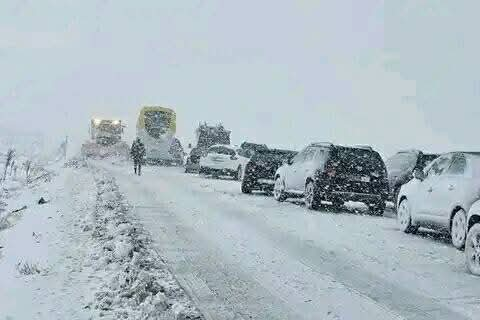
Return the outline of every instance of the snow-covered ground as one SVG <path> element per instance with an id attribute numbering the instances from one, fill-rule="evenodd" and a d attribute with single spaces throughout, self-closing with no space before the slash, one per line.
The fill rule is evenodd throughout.
<path id="1" fill-rule="evenodd" d="M 148 234 L 132 215 L 127 201 L 118 189 L 115 179 L 101 170 L 87 167 L 85 162 L 70 162 L 70 167 L 63 168 L 58 165 L 49 169 L 54 179 L 38 180 L 28 185 L 9 182 L 0 186 L 9 191 L 2 193 L 3 208 L 0 223 L 0 319 L 180 319 L 203 319 L 200 314 L 156 251 L 152 249 L 151 242 Z M 43 197 L 47 204 L 39 204 L 38 200 Z"/>
<path id="2" fill-rule="evenodd" d="M 443 235 L 422 231 L 416 236 L 400 233 L 392 217 L 373 217 L 348 208 L 343 212 L 312 212 L 295 203 L 277 203 L 271 198 L 260 195 L 242 195 L 237 181 L 205 179 L 199 176 L 183 174 L 179 168 L 146 167 L 142 177 L 133 176 L 130 167 L 97 161 L 95 165 L 103 168 L 115 176 L 120 189 L 132 205 L 137 218 L 149 231 L 153 238 L 155 247 L 164 256 L 179 280 L 189 292 L 208 319 L 463 319 L 478 319 L 480 312 L 480 292 L 479 279 L 466 273 L 463 253 L 455 250 Z"/>
<path id="3" fill-rule="evenodd" d="M 416 236 L 399 233 L 392 215 L 377 217 L 362 214 L 358 207 L 349 207 L 343 212 L 309 211 L 296 202 L 278 203 L 262 194 L 242 195 L 238 181 L 216 180 L 184 174 L 180 168 L 146 167 L 142 177 L 133 175 L 131 166 L 121 162 L 93 161 L 88 164 L 77 160 L 64 169 L 59 164 L 48 167 L 49 179 L 40 179 L 27 185 L 19 181 L 2 184 L 9 192 L 2 192 L 0 232 L 0 319 L 234 319 L 370 319 L 477 319 L 480 311 L 478 278 L 470 275 L 465 270 L 463 253 L 453 249 L 446 236 L 422 231 Z M 42 196 L 49 202 L 42 205 L 37 202 Z"/>

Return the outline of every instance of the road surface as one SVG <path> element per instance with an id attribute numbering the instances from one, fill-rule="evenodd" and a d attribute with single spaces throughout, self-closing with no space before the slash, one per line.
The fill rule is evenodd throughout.
<path id="1" fill-rule="evenodd" d="M 455 250 L 444 236 L 420 231 L 419 235 L 407 235 L 398 231 L 393 218 L 370 216 L 358 208 L 345 208 L 345 212 L 309 211 L 296 202 L 278 203 L 262 194 L 242 195 L 238 181 L 216 180 L 194 175 L 184 174 L 180 168 L 146 167 L 142 177 L 133 176 L 130 167 L 119 164 L 95 162 L 116 177 L 118 183 L 139 219 L 151 234 L 156 248 L 208 319 L 410 319 L 451 320 L 478 319 L 480 312 L 480 279 L 466 273 L 463 253 Z"/>

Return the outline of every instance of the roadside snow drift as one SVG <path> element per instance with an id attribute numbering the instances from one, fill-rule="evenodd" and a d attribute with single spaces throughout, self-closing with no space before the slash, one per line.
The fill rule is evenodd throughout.
<path id="1" fill-rule="evenodd" d="M 141 225 L 137 223 L 113 178 L 96 168 L 94 174 L 97 187 L 97 201 L 95 212 L 86 218 L 83 226 L 83 230 L 91 233 L 90 243 L 92 264 L 104 283 L 95 295 L 94 306 L 99 316 L 117 319 L 204 319 L 192 304 L 190 299 L 179 285 L 162 260 L 152 248 L 150 238 Z"/>

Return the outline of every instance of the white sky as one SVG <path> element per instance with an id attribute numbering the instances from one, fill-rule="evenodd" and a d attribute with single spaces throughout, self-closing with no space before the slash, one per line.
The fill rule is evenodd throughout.
<path id="1" fill-rule="evenodd" d="M 158 104 L 173 107 L 178 113 L 178 134 L 184 143 L 193 142 L 193 132 L 199 121 L 221 122 L 232 131 L 235 142 L 248 140 L 297 149 L 312 141 L 332 141 L 344 144 L 371 144 L 387 156 L 399 149 L 415 147 L 438 151 L 457 149 L 478 149 L 480 45 L 478 39 L 480 3 L 476 1 L 407 1 L 355 0 L 343 1 L 301 0 L 295 1 L 147 0 L 143 1 L 1 0 L 0 7 L 0 132 L 34 132 L 58 139 L 68 133 L 77 145 L 86 138 L 89 119 L 94 115 L 123 118 L 129 125 L 128 138 L 133 138 L 137 112 L 142 104 Z"/>

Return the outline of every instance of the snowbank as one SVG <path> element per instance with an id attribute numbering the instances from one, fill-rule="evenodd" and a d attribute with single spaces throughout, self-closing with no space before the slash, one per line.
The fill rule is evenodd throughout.
<path id="1" fill-rule="evenodd" d="M 97 187 L 97 201 L 95 211 L 85 219 L 81 229 L 92 234 L 88 246 L 91 250 L 89 257 L 92 261 L 96 273 L 101 274 L 102 284 L 96 293 L 92 307 L 97 311 L 99 316 L 116 319 L 203 319 L 202 315 L 193 305 L 191 301 L 157 253 L 152 249 L 150 237 L 141 225 L 137 223 L 118 187 L 114 179 L 96 168 L 94 175 Z"/>

